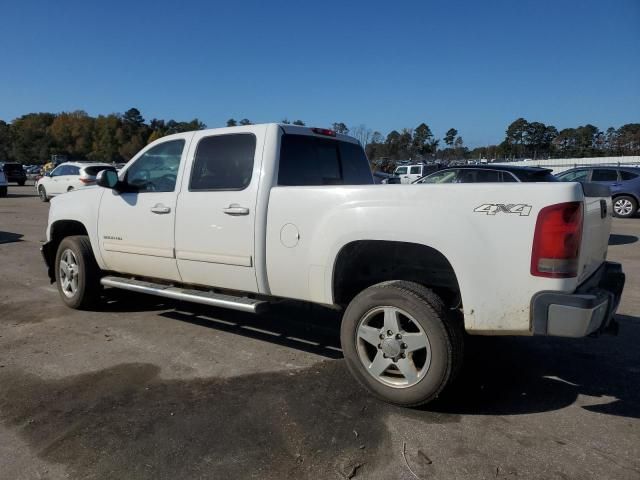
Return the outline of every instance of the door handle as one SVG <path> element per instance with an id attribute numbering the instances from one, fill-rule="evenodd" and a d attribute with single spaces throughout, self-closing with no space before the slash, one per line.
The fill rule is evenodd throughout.
<path id="1" fill-rule="evenodd" d="M 223 212 L 228 215 L 235 216 L 239 216 L 248 215 L 250 210 L 237 204 L 232 204 L 227 207 L 228 208 L 223 208 Z"/>
<path id="2" fill-rule="evenodd" d="M 171 208 L 163 205 L 161 204 L 157 204 L 149 209 L 152 213 L 161 214 L 166 214 L 171 212 Z"/>

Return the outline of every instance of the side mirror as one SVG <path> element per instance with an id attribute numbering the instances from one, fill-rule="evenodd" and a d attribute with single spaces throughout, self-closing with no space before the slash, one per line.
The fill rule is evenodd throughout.
<path id="1" fill-rule="evenodd" d="M 96 184 L 104 188 L 115 189 L 119 182 L 118 173 L 112 170 L 103 170 L 97 173 L 96 180 Z"/>

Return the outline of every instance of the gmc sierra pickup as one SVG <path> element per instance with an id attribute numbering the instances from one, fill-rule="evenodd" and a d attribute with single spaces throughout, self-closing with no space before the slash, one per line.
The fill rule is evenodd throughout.
<path id="1" fill-rule="evenodd" d="M 342 309 L 341 340 L 346 364 L 354 376 L 374 394 L 387 401 L 402 405 L 417 405 L 435 398 L 455 375 L 462 363 L 464 334 L 586 336 L 615 328 L 614 316 L 625 280 L 620 265 L 605 261 L 611 222 L 611 200 L 607 188 L 576 183 L 505 183 L 422 185 L 374 185 L 365 152 L 356 140 L 329 130 L 276 124 L 265 124 L 190 132 L 167 136 L 148 145 L 119 172 L 101 171 L 96 186 L 76 190 L 52 199 L 43 253 L 51 281 L 56 282 L 63 302 L 72 308 L 94 308 L 104 286 L 257 313 L 275 299 L 297 299 Z"/>

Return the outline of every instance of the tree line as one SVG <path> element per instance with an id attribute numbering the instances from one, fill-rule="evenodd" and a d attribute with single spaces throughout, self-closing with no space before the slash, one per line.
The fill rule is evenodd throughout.
<path id="1" fill-rule="evenodd" d="M 373 160 L 432 160 L 445 162 L 457 159 L 520 159 L 569 158 L 632 155 L 640 155 L 640 123 L 626 124 L 618 128 L 610 127 L 605 131 L 599 130 L 596 126 L 589 124 L 572 128 L 566 128 L 558 131 L 556 127 L 539 122 L 530 122 L 523 118 L 519 118 L 510 124 L 505 131 L 505 138 L 500 144 L 470 149 L 465 146 L 462 138 L 455 128 L 450 128 L 442 139 L 435 138 L 429 126 L 422 122 L 416 129 L 405 128 L 399 131 L 393 130 L 385 137 L 378 132 L 373 132 L 364 144 L 369 158 Z"/>
<path id="2" fill-rule="evenodd" d="M 559 130 L 553 126 L 519 117 L 506 128 L 504 140 L 499 144 L 468 149 L 456 128 L 450 128 L 442 138 L 436 138 L 428 124 L 423 122 L 414 128 L 395 129 L 385 135 L 362 124 L 350 127 L 343 122 L 335 122 L 331 126 L 336 132 L 350 135 L 358 139 L 365 148 L 370 160 L 390 164 L 397 160 L 431 160 L 448 162 L 457 159 L 498 159 L 572 157 L 634 155 L 640 154 L 640 123 L 633 123 L 602 131 L 592 124 Z M 83 111 L 55 113 L 31 113 L 17 118 L 10 123 L 0 120 L 0 161 L 15 161 L 25 164 L 47 162 L 52 155 L 63 155 L 70 159 L 116 162 L 127 161 L 148 143 L 169 134 L 207 128 L 198 118 L 188 121 L 165 120 L 154 118 L 147 122 L 137 108 L 131 108 L 122 114 L 100 115 L 94 118 Z M 225 125 L 231 126 L 252 124 L 251 120 L 230 118 Z M 281 123 L 305 126 L 305 122 L 298 119 L 290 122 L 286 117 Z"/>

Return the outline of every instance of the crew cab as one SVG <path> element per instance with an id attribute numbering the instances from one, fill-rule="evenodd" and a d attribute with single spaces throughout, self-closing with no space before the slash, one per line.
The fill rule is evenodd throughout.
<path id="1" fill-rule="evenodd" d="M 272 300 L 295 299 L 342 310 L 341 341 L 346 364 L 354 377 L 380 398 L 401 405 L 418 405 L 432 400 L 451 382 L 462 363 L 465 333 L 483 335 L 551 335 L 579 337 L 611 330 L 625 278 L 620 265 L 606 261 L 611 218 L 611 200 L 607 187 L 575 183 L 508 183 L 494 184 L 374 185 L 367 158 L 358 141 L 330 130 L 278 124 L 263 124 L 187 132 L 161 138 L 142 149 L 119 173 L 109 170 L 98 173 L 97 186 L 75 190 L 52 200 L 43 253 L 51 281 L 56 283 L 63 302 L 71 308 L 96 308 L 104 286 L 259 314 Z"/>

